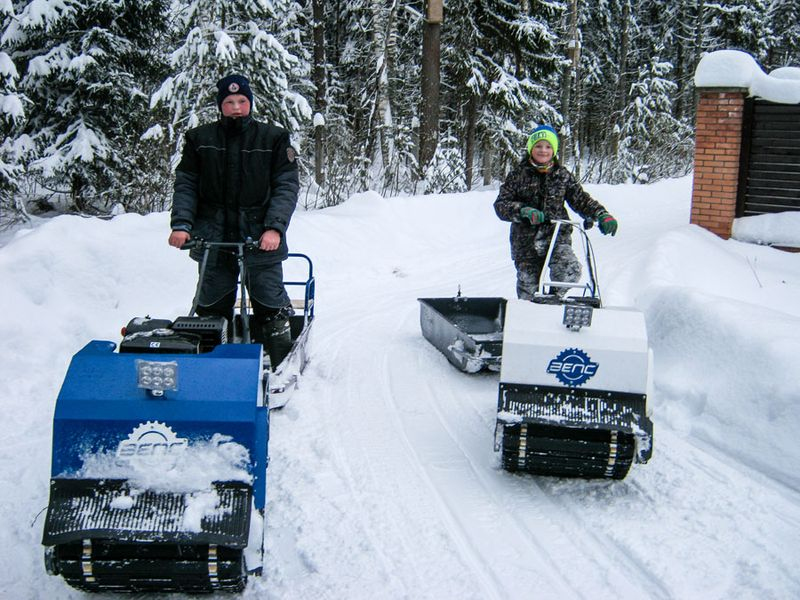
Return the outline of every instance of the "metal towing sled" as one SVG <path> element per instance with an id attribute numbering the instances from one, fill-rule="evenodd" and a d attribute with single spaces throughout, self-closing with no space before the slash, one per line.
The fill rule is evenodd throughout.
<path id="1" fill-rule="evenodd" d="M 87 591 L 139 592 L 185 592 L 242 591 L 250 574 L 260 574 L 262 567 L 270 409 L 285 403 L 307 361 L 306 349 L 314 314 L 314 282 L 311 260 L 303 254 L 290 254 L 290 259 L 307 263 L 308 277 L 303 281 L 286 281 L 285 285 L 304 290 L 298 313 L 290 318 L 292 346 L 279 365 L 271 366 L 260 345 L 249 343 L 249 314 L 244 287 L 232 341 L 226 319 L 191 315 L 174 319 L 135 318 L 128 323 L 117 353 L 111 341 L 91 341 L 73 357 L 57 399 L 54 418 L 50 496 L 43 536 L 47 573 L 62 576 L 69 585 Z M 230 245 L 244 267 L 245 244 Z M 225 245 L 203 244 L 204 251 Z"/>
<path id="2" fill-rule="evenodd" d="M 582 234 L 589 281 L 579 284 L 547 280 L 549 268 L 544 269 L 533 301 L 498 298 L 464 298 L 460 292 L 453 298 L 419 298 L 422 335 L 448 358 L 449 363 L 470 374 L 485 369 L 500 371 L 495 439 L 495 449 L 505 470 L 555 476 L 624 479 L 633 462 L 646 463 L 652 454 L 653 425 L 648 415 L 647 400 L 652 393 L 652 361 L 643 314 L 631 308 L 603 306 L 596 280 L 593 251 L 583 223 L 553 220 L 554 230 L 545 262 L 548 266 L 561 227 L 571 227 Z M 578 290 L 582 295 L 568 295 Z"/>
<path id="3" fill-rule="evenodd" d="M 498 297 L 472 298 L 462 296 L 460 290 L 454 298 L 420 298 L 420 323 L 424 337 L 440 350 L 455 367 L 467 373 L 473 373 L 486 369 L 499 371 L 502 352 L 503 330 L 507 299 Z"/>

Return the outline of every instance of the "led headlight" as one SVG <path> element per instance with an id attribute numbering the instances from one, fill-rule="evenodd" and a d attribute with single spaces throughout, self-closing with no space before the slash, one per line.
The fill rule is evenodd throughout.
<path id="1" fill-rule="evenodd" d="M 137 359 L 135 362 L 137 371 L 137 383 L 138 387 L 148 390 L 155 396 L 162 396 L 165 391 L 177 391 L 178 387 L 178 365 L 176 361 L 162 362 Z"/>
<path id="2" fill-rule="evenodd" d="M 566 304 L 564 307 L 563 324 L 570 329 L 577 332 L 581 327 L 587 327 L 591 326 L 593 309 L 591 306 L 578 304 Z"/>

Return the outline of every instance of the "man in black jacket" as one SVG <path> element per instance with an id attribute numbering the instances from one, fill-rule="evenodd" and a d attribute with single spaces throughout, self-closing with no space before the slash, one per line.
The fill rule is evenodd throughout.
<path id="1" fill-rule="evenodd" d="M 289 134 L 286 130 L 257 121 L 252 116 L 253 95 L 247 79 L 240 75 L 229 75 L 218 82 L 217 104 L 221 112 L 220 120 L 189 130 L 185 135 L 185 144 L 175 178 L 169 244 L 180 249 L 192 236 L 213 242 L 241 242 L 251 239 L 258 242 L 258 249 L 247 252 L 248 289 L 253 307 L 253 338 L 269 347 L 273 366 L 283 358 L 289 333 L 288 318 L 292 312 L 290 300 L 283 284 L 282 262 L 288 255 L 286 232 L 297 201 L 299 182 L 295 150 L 290 145 Z M 233 254 L 220 251 L 210 255 L 201 287 L 197 310 L 198 315 L 223 316 L 231 322 L 235 303 L 239 269 Z M 273 341 L 281 348 L 276 357 L 272 351 Z M 200 253 L 192 250 L 192 258 L 199 261 Z"/>

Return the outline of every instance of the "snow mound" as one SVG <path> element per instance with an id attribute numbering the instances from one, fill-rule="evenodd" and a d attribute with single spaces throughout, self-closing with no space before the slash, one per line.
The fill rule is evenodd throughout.
<path id="1" fill-rule="evenodd" d="M 781 69 L 778 73 L 766 74 L 749 54 L 735 50 L 720 50 L 705 55 L 698 64 L 694 79 L 696 87 L 701 88 L 721 87 L 726 88 L 743 88 L 749 90 L 749 95 L 778 103 L 791 104 L 800 103 L 800 78 L 796 76 L 795 69 Z"/>

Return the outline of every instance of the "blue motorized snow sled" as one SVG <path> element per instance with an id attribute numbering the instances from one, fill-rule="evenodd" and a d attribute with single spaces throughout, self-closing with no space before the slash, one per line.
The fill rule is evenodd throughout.
<path id="1" fill-rule="evenodd" d="M 73 357 L 55 405 L 50 496 L 43 536 L 47 572 L 62 576 L 69 585 L 87 591 L 135 591 L 184 592 L 242 591 L 250 574 L 260 574 L 263 562 L 263 540 L 270 409 L 285 403 L 306 363 L 306 347 L 314 314 L 314 282 L 311 259 L 301 254 L 290 254 L 290 260 L 307 262 L 308 277 L 303 281 L 285 281 L 286 286 L 302 289 L 303 295 L 291 320 L 292 345 L 284 359 L 274 366 L 260 344 L 249 343 L 249 310 L 243 285 L 234 328 L 229 328 L 225 318 L 193 316 L 196 300 L 190 315 L 173 320 L 140 318 L 130 320 L 117 350 L 111 341 L 91 341 Z M 246 244 L 213 244 L 199 242 L 194 247 L 235 252 L 243 270 Z"/>

